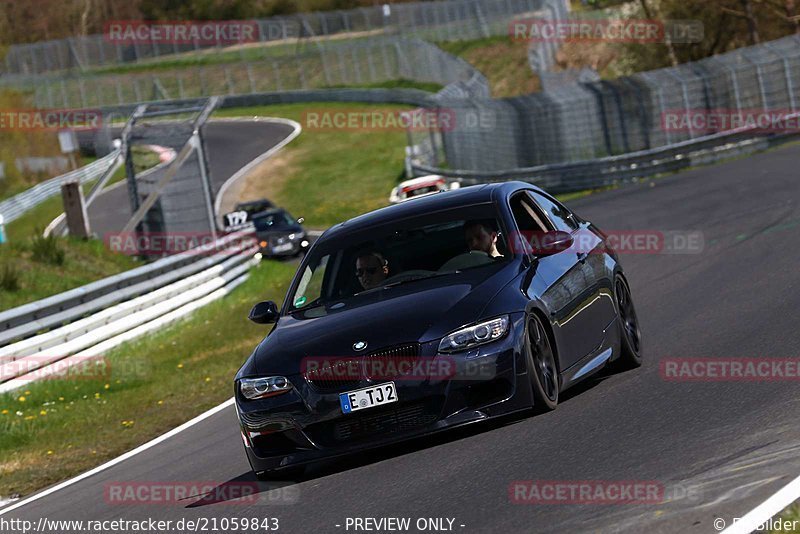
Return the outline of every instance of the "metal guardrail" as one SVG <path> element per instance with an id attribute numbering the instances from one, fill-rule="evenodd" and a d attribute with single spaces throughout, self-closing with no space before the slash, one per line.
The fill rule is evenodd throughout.
<path id="1" fill-rule="evenodd" d="M 14 308 L 0 313 L 0 346 L 25 337 L 45 329 L 64 324 L 112 304 L 152 290 L 180 275 L 174 273 L 188 274 L 192 269 L 184 269 L 196 262 L 210 260 L 190 251 L 164 258 L 143 266 L 49 297 Z M 218 247 L 223 247 L 241 235 L 223 237 L 214 244 Z"/>
<path id="2" fill-rule="evenodd" d="M 168 282 L 166 277 L 149 284 L 149 291 L 138 297 L 112 305 L 105 303 L 101 311 L 87 316 L 75 316 L 76 320 L 60 328 L 0 348 L 0 393 L 10 391 L 42 378 L 58 364 L 75 356 L 102 355 L 105 351 L 187 315 L 199 307 L 226 294 L 247 279 L 249 268 L 261 261 L 257 246 L 252 246 L 239 253 L 233 254 L 211 262 L 216 264 L 209 267 L 200 261 L 200 272 Z M 72 315 L 86 310 L 79 307 L 71 310 Z"/>
<path id="3" fill-rule="evenodd" d="M 31 188 L 0 203 L 0 212 L 3 216 L 6 224 L 17 219 L 33 208 L 52 197 L 58 195 L 62 184 L 70 181 L 89 182 L 103 176 L 110 167 L 118 164 L 120 156 L 120 150 L 115 150 L 109 154 L 79 169 L 51 179 L 36 185 Z"/>

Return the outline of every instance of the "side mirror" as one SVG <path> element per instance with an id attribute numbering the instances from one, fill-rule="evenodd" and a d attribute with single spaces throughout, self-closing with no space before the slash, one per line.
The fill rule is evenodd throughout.
<path id="1" fill-rule="evenodd" d="M 279 311 L 274 301 L 265 301 L 257 304 L 252 308 L 247 319 L 257 324 L 268 324 L 276 322 L 279 317 Z"/>
<path id="2" fill-rule="evenodd" d="M 303 224 L 305 220 L 304 217 L 300 217 L 297 219 L 297 223 L 299 224 Z"/>
<path id="3" fill-rule="evenodd" d="M 561 231 L 552 231 L 537 234 L 531 243 L 533 254 L 540 257 L 544 257 L 551 256 L 570 249 L 574 243 L 574 238 L 569 232 Z"/>

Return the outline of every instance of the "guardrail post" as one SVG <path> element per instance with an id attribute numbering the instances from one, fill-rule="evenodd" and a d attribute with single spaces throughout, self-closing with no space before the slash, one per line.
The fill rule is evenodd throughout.
<path id="1" fill-rule="evenodd" d="M 86 239 L 91 235 L 86 206 L 79 181 L 71 181 L 63 184 L 61 190 L 68 231 L 71 236 Z"/>

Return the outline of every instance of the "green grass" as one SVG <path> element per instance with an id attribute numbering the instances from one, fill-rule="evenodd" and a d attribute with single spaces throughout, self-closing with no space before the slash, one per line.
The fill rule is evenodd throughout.
<path id="1" fill-rule="evenodd" d="M 402 131 L 355 131 L 345 130 L 329 131 L 306 128 L 303 123 L 304 111 L 320 112 L 324 111 L 339 112 L 379 111 L 394 112 L 411 109 L 407 106 L 342 103 L 318 103 L 251 107 L 219 111 L 215 116 L 250 116 L 257 115 L 288 118 L 300 122 L 304 127 L 303 133 L 282 151 L 281 156 L 291 160 L 285 174 L 276 179 L 281 184 L 270 198 L 296 216 L 305 216 L 307 227 L 324 228 L 366 212 L 387 205 L 390 191 L 404 176 L 404 152 L 407 135 Z"/>
<path id="2" fill-rule="evenodd" d="M 789 528 L 785 529 L 776 529 L 771 531 L 771 534 L 783 534 L 800 533 L 800 500 L 794 504 L 790 506 L 779 515 L 778 518 L 783 521 L 789 521 Z M 780 527 L 786 526 L 785 524 Z"/>
<path id="3" fill-rule="evenodd" d="M 518 96 L 540 90 L 540 83 L 538 77 L 534 75 L 528 63 L 526 42 L 511 40 L 508 35 L 504 35 L 475 40 L 435 43 L 441 48 L 451 54 L 462 58 L 471 64 L 487 77 L 490 84 L 491 93 L 494 98 Z"/>
<path id="4" fill-rule="evenodd" d="M 0 495 L 24 494 L 75 475 L 125 452 L 217 405 L 231 396 L 233 375 L 266 333 L 267 327 L 254 325 L 245 319 L 255 300 L 268 299 L 281 301 L 295 268 L 291 263 L 264 262 L 251 271 L 251 278 L 230 295 L 195 312 L 189 319 L 105 354 L 106 373 L 93 379 L 53 380 L 40 381 L 14 393 L 0 396 Z"/>
<path id="5" fill-rule="evenodd" d="M 0 287 L 0 310 L 4 310 L 60 293 L 138 266 L 139 262 L 128 256 L 108 251 L 102 241 L 93 240 L 85 241 L 69 238 L 55 239 L 56 247 L 64 253 L 63 265 L 34 260 L 36 238 L 49 223 L 64 210 L 60 195 L 48 200 L 6 226 L 7 243 L 0 245 L 0 273 L 4 269 L 11 269 L 19 275 L 19 287 L 13 291 Z M 83 191 L 88 191 L 86 184 Z"/>
<path id="6" fill-rule="evenodd" d="M 412 80 L 402 79 L 359 85 L 359 87 L 366 88 L 406 89 L 417 89 L 433 93 L 440 91 L 443 87 L 442 85 L 430 82 L 420 82 Z M 330 86 L 323 86 L 323 88 L 344 88 L 351 87 L 353 86 L 337 85 L 332 85 Z"/>

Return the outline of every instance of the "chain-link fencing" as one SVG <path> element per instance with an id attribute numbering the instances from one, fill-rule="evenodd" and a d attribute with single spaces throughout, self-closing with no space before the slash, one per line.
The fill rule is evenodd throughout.
<path id="1" fill-rule="evenodd" d="M 560 10 L 567 5 L 565 0 L 442 0 L 444 1 L 377 5 L 369 7 L 327 12 L 304 13 L 251 21 L 254 31 L 251 39 L 237 46 L 227 48 L 226 53 L 238 57 L 242 62 L 252 59 L 252 55 L 285 53 L 278 44 L 291 49 L 297 41 L 312 43 L 323 42 L 329 38 L 354 37 L 382 34 L 416 37 L 437 41 L 474 39 L 506 34 L 510 18 L 531 15 L 546 7 L 553 6 Z M 175 57 L 189 53 L 201 54 L 209 48 L 225 48 L 221 44 L 194 39 L 189 42 L 177 41 L 169 43 L 154 39 L 131 42 L 115 39 L 107 32 L 103 34 L 11 46 L 0 66 L 6 75 L 31 75 L 76 69 L 82 71 L 149 60 Z"/>
<path id="2" fill-rule="evenodd" d="M 434 132 L 409 132 L 411 154 L 422 154 L 418 159 L 421 165 L 429 166 L 434 160 L 450 169 L 469 171 L 497 171 L 592 160 L 597 158 L 656 149 L 756 124 L 750 130 L 766 134 L 792 127 L 791 115 L 797 111 L 800 97 L 800 36 L 791 36 L 776 41 L 687 64 L 616 79 L 560 85 L 557 90 L 504 99 L 465 98 L 455 99 L 440 93 L 438 105 L 456 115 L 453 127 Z M 441 136 L 440 150 L 434 154 L 427 150 L 431 136 Z M 769 124 L 760 124 L 771 117 Z"/>
<path id="3" fill-rule="evenodd" d="M 332 42 L 296 54 L 240 63 L 229 63 L 160 70 L 154 72 L 71 76 L 42 76 L 25 79 L 5 80 L 7 86 L 31 92 L 34 106 L 41 108 L 93 108 L 162 100 L 199 98 L 217 95 L 239 95 L 278 91 L 305 90 L 318 88 L 376 84 L 396 80 L 411 80 L 444 86 L 456 82 L 463 82 L 461 96 L 488 97 L 485 80 L 466 62 L 423 40 L 398 37 L 370 37 L 352 41 Z M 471 89 L 477 86 L 480 92 L 473 94 Z"/>

